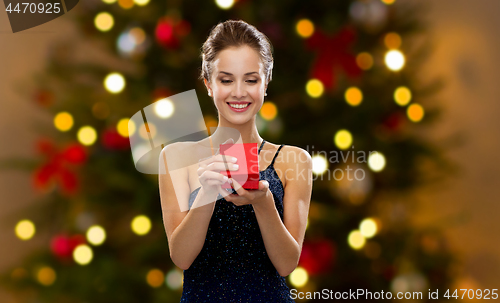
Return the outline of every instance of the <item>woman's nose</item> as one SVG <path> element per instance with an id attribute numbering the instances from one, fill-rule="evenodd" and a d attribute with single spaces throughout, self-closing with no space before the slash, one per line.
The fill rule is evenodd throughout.
<path id="1" fill-rule="evenodd" d="M 233 86 L 233 95 L 235 98 L 239 98 L 244 97 L 246 93 L 246 89 L 244 83 L 238 82 Z"/>

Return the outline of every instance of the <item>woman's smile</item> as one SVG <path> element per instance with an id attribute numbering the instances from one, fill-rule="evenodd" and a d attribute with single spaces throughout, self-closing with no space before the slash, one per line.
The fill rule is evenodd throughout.
<path id="1" fill-rule="evenodd" d="M 251 103 L 249 102 L 226 102 L 231 109 L 236 112 L 245 112 L 250 107 Z"/>

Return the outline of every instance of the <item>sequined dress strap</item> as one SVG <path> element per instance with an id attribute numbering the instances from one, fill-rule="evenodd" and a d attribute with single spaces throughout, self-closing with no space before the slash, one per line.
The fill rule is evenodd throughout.
<path id="1" fill-rule="evenodd" d="M 276 158 L 277 158 L 278 155 L 280 151 L 284 145 L 283 143 L 277 150 L 277 151 L 274 156 L 269 166 L 273 166 Z"/>
<path id="2" fill-rule="evenodd" d="M 258 154 L 260 154 L 260 152 L 264 144 L 265 141 L 264 138 L 258 150 Z"/>

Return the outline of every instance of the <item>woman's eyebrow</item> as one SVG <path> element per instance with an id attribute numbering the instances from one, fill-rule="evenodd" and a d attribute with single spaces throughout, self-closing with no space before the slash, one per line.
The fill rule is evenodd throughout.
<path id="1" fill-rule="evenodd" d="M 227 72 L 221 71 L 218 73 L 222 73 L 228 75 L 232 75 L 234 74 Z M 255 73 L 258 74 L 258 72 L 254 72 L 256 71 L 247 73 L 243 74 L 245 75 L 250 75 Z"/>

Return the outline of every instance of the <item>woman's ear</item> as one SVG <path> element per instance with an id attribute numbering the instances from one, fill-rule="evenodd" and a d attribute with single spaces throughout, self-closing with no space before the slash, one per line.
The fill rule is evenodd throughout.
<path id="1" fill-rule="evenodd" d="M 210 85 L 206 78 L 204 78 L 204 83 L 207 88 L 208 94 L 210 96 L 212 95 L 211 92 L 212 91 L 210 87 Z"/>

